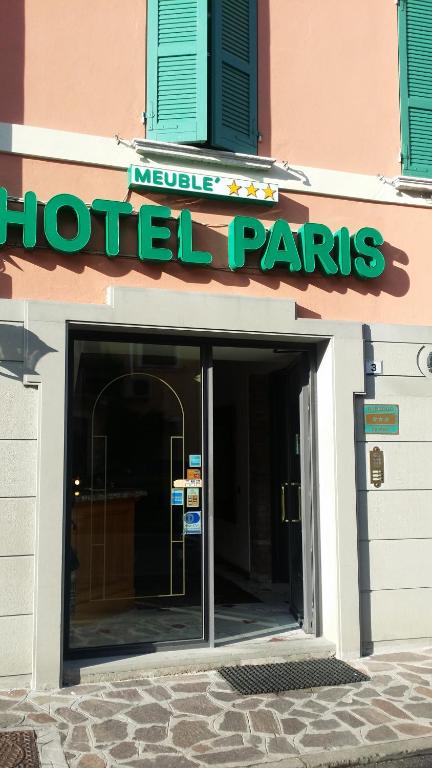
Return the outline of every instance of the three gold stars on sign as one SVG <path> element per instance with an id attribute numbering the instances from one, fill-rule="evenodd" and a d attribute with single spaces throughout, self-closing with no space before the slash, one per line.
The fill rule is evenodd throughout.
<path id="1" fill-rule="evenodd" d="M 239 191 L 242 187 L 234 179 L 231 184 L 227 186 L 231 195 L 239 196 Z M 247 196 L 257 198 L 257 192 L 260 191 L 258 187 L 255 186 L 253 180 L 249 186 L 245 188 L 247 192 Z M 264 200 L 270 199 L 274 201 L 274 196 L 275 190 L 271 188 L 271 187 L 268 183 L 267 186 L 262 190 L 264 194 Z"/>
<path id="2" fill-rule="evenodd" d="M 232 184 L 228 185 L 228 189 L 230 190 L 230 195 L 237 195 L 238 197 L 238 192 L 241 188 L 241 186 L 237 184 L 235 180 L 233 180 Z"/>
<path id="3" fill-rule="evenodd" d="M 274 200 L 274 194 L 275 190 L 272 189 L 268 183 L 267 186 L 263 191 L 264 193 L 264 199 L 270 199 Z"/>

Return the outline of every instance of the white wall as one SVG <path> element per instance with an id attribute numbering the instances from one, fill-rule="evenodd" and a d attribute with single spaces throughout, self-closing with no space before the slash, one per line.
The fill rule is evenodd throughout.
<path id="1" fill-rule="evenodd" d="M 316 381 L 318 457 L 318 486 L 322 631 L 325 637 L 335 643 L 337 655 L 347 659 L 359 657 L 360 649 L 360 615 L 358 573 L 358 542 L 356 512 L 356 467 L 354 397 L 364 391 L 363 345 L 360 335 L 349 334 L 348 327 L 341 326 L 341 334 L 329 341 L 326 347 L 319 350 Z"/>
<path id="2" fill-rule="evenodd" d="M 7 681 L 17 683 L 25 681 L 32 671 L 32 650 L 34 583 L 34 540 L 35 504 L 37 473 L 37 420 L 38 390 L 23 385 L 23 327 L 16 324 L 0 323 L 0 583 L 3 587 L 0 591 L 0 685 L 5 685 Z"/>
<path id="3" fill-rule="evenodd" d="M 67 322 L 106 324 L 144 328 L 151 332 L 157 320 L 158 328 L 183 328 L 192 335 L 235 332 L 239 338 L 272 341 L 277 345 L 283 340 L 312 342 L 332 338 L 318 375 L 318 389 L 321 385 L 318 447 L 321 479 L 320 498 L 324 524 L 321 528 L 321 550 L 329 568 L 323 579 L 323 610 L 330 640 L 337 642 L 338 651 L 345 656 L 358 654 L 359 636 L 357 535 L 355 498 L 353 393 L 363 392 L 363 371 L 361 325 L 295 317 L 295 304 L 286 300 L 231 296 L 117 287 L 109 290 L 107 304 L 96 305 L 0 300 L 0 352 L 5 392 L 16 391 L 17 418 L 9 419 L 10 402 L 0 418 L 1 439 L 18 454 L 19 448 L 13 444 L 23 441 L 20 472 L 12 468 L 3 475 L 5 483 L 0 495 L 2 543 L 5 548 L 0 557 L 31 558 L 36 550 L 34 590 L 35 609 L 33 620 L 26 601 L 33 588 L 29 575 L 22 572 L 21 584 L 0 617 L 0 683 L 4 684 L 6 676 L 21 675 L 20 683 L 30 671 L 33 654 L 33 686 L 38 687 L 56 687 L 62 680 L 62 597 L 64 522 L 65 371 Z M 14 430 L 28 406 L 28 417 L 19 436 Z M 31 547 L 32 538 L 31 523 L 35 525 L 37 547 Z M 22 376 L 27 384 L 33 382 L 39 389 L 23 387 Z M 34 515 L 37 463 L 37 509 Z M 25 348 L 25 374 L 20 364 Z M 336 461 L 335 445 L 343 461 Z M 331 578 L 336 566 L 337 584 Z M 36 434 L 36 409 L 40 416 Z M 25 345 L 22 330 L 25 321 L 26 327 Z"/>
<path id="4" fill-rule="evenodd" d="M 335 417 L 334 406 L 333 351 L 332 344 L 330 343 L 321 351 L 317 368 L 317 417 L 319 497 L 320 537 L 321 541 L 320 550 L 320 563 L 321 585 L 322 631 L 324 636 L 336 642 L 338 635 L 338 585 L 337 562 L 336 493 L 334 463 L 335 441 L 334 421 Z"/>
<path id="5" fill-rule="evenodd" d="M 359 551 L 362 630 L 362 647 L 364 653 L 408 645 L 421 645 L 432 637 L 432 379 L 424 378 L 417 364 L 417 355 L 423 343 L 414 341 L 397 340 L 397 327 L 379 332 L 379 341 L 365 343 L 365 358 L 383 360 L 383 375 L 367 378 L 367 398 L 359 398 L 356 410 Z M 365 435 L 363 427 L 363 403 L 399 404 L 400 418 L 400 435 Z M 369 481 L 369 450 L 377 445 L 384 453 L 384 484 L 377 490 Z"/>

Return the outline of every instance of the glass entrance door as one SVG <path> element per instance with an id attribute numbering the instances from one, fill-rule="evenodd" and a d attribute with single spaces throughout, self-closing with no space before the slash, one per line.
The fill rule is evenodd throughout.
<path id="1" fill-rule="evenodd" d="M 152 344 L 101 337 L 87 338 L 78 333 L 72 342 L 71 448 L 70 499 L 68 648 L 72 652 L 152 645 L 203 639 L 203 519 L 201 350 L 199 346 Z"/>
<path id="2" fill-rule="evenodd" d="M 77 331 L 71 341 L 70 376 L 69 521 L 66 548 L 68 559 L 66 582 L 66 655 L 126 654 L 185 644 L 208 645 L 292 633 L 303 619 L 308 632 L 314 631 L 312 564 L 303 552 L 312 552 L 313 520 L 309 426 L 309 358 L 296 347 L 234 346 L 145 341 L 106 334 L 92 336 Z M 205 493 L 208 481 L 213 492 Z"/>

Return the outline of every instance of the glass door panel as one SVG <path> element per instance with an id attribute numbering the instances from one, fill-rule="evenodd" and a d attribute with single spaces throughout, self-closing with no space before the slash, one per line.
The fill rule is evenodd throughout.
<path id="1" fill-rule="evenodd" d="M 75 338 L 73 344 L 72 455 L 70 562 L 69 649 L 76 649 L 197 640 L 203 638 L 203 568 L 201 378 L 200 347 Z"/>

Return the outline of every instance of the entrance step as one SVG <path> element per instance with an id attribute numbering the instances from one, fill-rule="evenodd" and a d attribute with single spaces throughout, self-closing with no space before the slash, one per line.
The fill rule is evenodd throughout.
<path id="1" fill-rule="evenodd" d="M 276 663 L 284 661 L 294 661 L 333 657 L 335 653 L 335 644 L 324 639 L 307 636 L 297 640 L 283 639 L 266 642 L 251 642 L 213 648 L 192 649 L 161 652 L 137 656 L 76 660 L 64 662 L 63 681 L 66 685 L 84 683 L 92 683 L 115 680 L 122 680 L 178 674 L 201 672 L 244 663 Z"/>

